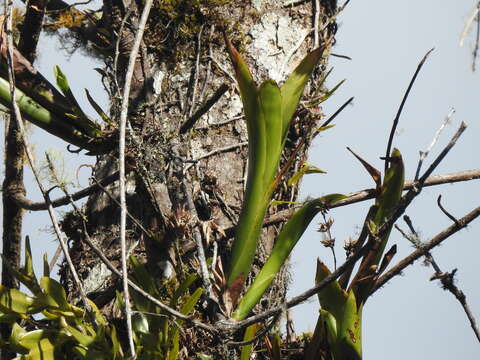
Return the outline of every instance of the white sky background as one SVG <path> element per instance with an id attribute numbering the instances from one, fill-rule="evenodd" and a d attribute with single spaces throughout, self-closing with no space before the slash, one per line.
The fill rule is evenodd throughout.
<path id="1" fill-rule="evenodd" d="M 475 1 L 389 1 L 372 0 L 367 3 L 353 0 L 339 19 L 340 26 L 334 52 L 351 56 L 352 61 L 332 57 L 330 64 L 335 68 L 329 81 L 329 87 L 346 77 L 346 82 L 324 106 L 324 112 L 329 115 L 351 96 L 355 96 L 354 105 L 346 109 L 334 122 L 338 125 L 317 138 L 310 152 L 310 162 L 328 171 L 328 175 L 308 175 L 303 181 L 301 198 L 319 196 L 333 192 L 347 193 L 374 186 L 371 178 L 344 147 L 349 146 L 378 168 L 383 169 L 379 156 L 383 156 L 390 127 L 404 92 L 419 61 L 429 48 L 436 48 L 427 61 L 418 78 L 405 107 L 394 143 L 401 150 L 406 163 L 408 180 L 413 177 L 418 159 L 418 151 L 426 148 L 452 106 L 457 112 L 424 166 L 424 170 L 447 142 L 463 120 L 469 124 L 467 131 L 437 170 L 436 174 L 479 168 L 477 140 L 480 134 L 478 99 L 480 74 L 471 72 L 472 35 L 463 49 L 458 47 L 460 34 Z M 458 302 L 435 283 L 427 281 L 434 271 L 417 264 L 405 271 L 405 276 L 396 278 L 368 302 L 364 311 L 364 358 L 369 360 L 392 359 L 478 359 L 480 352 L 479 345 Z M 407 212 L 426 241 L 451 223 L 436 206 L 437 195 L 443 194 L 443 205 L 459 218 L 479 205 L 479 181 L 467 183 L 426 188 Z M 464 292 L 476 317 L 480 318 L 480 289 L 477 279 L 480 225 L 478 221 L 450 239 L 433 253 L 442 270 L 446 272 L 458 267 L 457 284 Z M 83 88 L 88 88 L 95 99 L 106 109 L 107 105 L 99 76 L 93 69 L 98 64 L 76 52 L 68 61 L 55 40 L 43 39 L 37 67 L 53 83 L 53 64 L 59 64 L 74 88 L 74 92 L 87 112 L 98 119 L 84 98 Z M 333 268 L 331 252 L 320 245 L 321 235 L 316 232 L 318 218 L 297 245 L 292 260 L 294 266 L 290 297 L 314 285 L 316 255 Z M 361 223 L 371 202 L 330 211 L 335 221 L 332 231 L 337 240 L 337 257 L 343 262 L 342 241 L 358 234 Z M 30 235 L 37 267 L 41 267 L 41 255 L 47 251 L 53 253 L 56 246 L 52 235 L 40 230 L 50 226 L 46 211 L 26 214 L 23 233 Z M 314 299 L 293 311 L 297 331 L 313 330 L 318 312 L 318 301 Z M 32 129 L 38 160 L 43 160 L 43 152 L 50 149 L 65 154 L 65 144 L 39 129 Z M 93 157 L 69 154 L 65 159 L 66 174 L 74 174 L 80 165 L 95 162 Z M 414 249 L 394 230 L 390 239 L 400 247 L 393 264 Z M 29 174 L 27 180 L 28 197 L 37 200 L 41 198 Z M 80 170 L 83 187 L 87 186 L 86 179 L 90 174 L 86 167 Z"/>

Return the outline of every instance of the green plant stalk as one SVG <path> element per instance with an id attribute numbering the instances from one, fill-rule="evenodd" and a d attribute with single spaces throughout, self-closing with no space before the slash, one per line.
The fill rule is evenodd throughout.
<path id="1" fill-rule="evenodd" d="M 380 194 L 376 201 L 377 211 L 373 218 L 374 225 L 378 228 L 384 224 L 393 214 L 396 210 L 401 197 L 404 186 L 405 178 L 405 170 L 403 160 L 400 152 L 396 147 L 392 151 L 390 158 L 391 164 L 389 168 L 387 169 Z M 372 264 L 377 265 L 379 264 L 384 250 L 386 246 L 391 230 L 391 226 L 381 241 L 381 242 Z"/>
<path id="2" fill-rule="evenodd" d="M 314 68 L 323 54 L 323 48 L 318 49 L 307 55 L 306 57 L 290 76 L 281 88 L 272 80 L 267 80 L 258 89 L 245 62 L 227 38 L 226 43 L 235 72 L 246 117 L 249 142 L 249 166 L 244 201 L 234 240 L 227 279 L 227 286 L 231 286 L 234 282 L 239 281 L 243 283 L 251 268 L 266 211 L 274 188 L 273 184 L 284 145 L 288 128 L 306 84 Z"/>
<path id="3" fill-rule="evenodd" d="M 329 346 L 335 360 L 344 360 L 361 359 L 362 355 L 361 330 L 361 321 L 363 304 L 357 305 L 355 294 L 353 290 L 347 292 L 343 290 L 337 281 L 333 281 L 319 292 L 318 296 L 321 307 L 318 323 L 325 325 L 325 331 Z M 315 281 L 318 284 L 331 274 L 330 270 L 321 262 L 317 260 L 317 267 Z M 312 339 L 312 342 L 317 343 L 321 342 L 321 339 Z M 322 336 L 321 332 L 315 336 Z"/>
<path id="4" fill-rule="evenodd" d="M 362 345 L 361 330 L 363 305 L 360 305 L 357 309 L 357 303 L 353 291 L 350 291 L 344 307 L 343 316 L 337 320 L 337 337 L 335 342 L 332 347 L 335 360 L 362 360 Z"/>
<path id="5" fill-rule="evenodd" d="M 243 340 L 245 341 L 249 341 L 253 339 L 257 332 L 259 328 L 259 324 L 253 324 L 248 327 L 247 327 L 245 331 Z M 250 360 L 253 349 L 253 343 L 251 344 L 245 345 L 241 347 L 241 353 L 240 360 Z"/>
<path id="6" fill-rule="evenodd" d="M 259 301 L 287 259 L 296 244 L 317 213 L 335 202 L 345 198 L 345 195 L 337 194 L 331 194 L 308 202 L 299 209 L 295 213 L 283 227 L 278 236 L 271 254 L 252 284 L 246 293 L 242 298 L 236 310 L 231 317 L 236 320 L 242 320 L 248 315 L 251 310 Z"/>
<path id="7" fill-rule="evenodd" d="M 16 89 L 16 99 L 21 112 L 25 119 L 38 126 L 55 136 L 56 136 L 74 145 L 94 152 L 98 150 L 99 141 L 95 141 L 90 137 L 85 135 L 68 122 L 59 119 L 49 111 L 37 103 L 20 90 Z M 0 79 L 0 103 L 7 107 L 11 106 L 12 99 L 11 97 L 9 83 L 1 77 Z"/>
<path id="8" fill-rule="evenodd" d="M 68 117 L 73 124 L 85 134 L 91 137 L 95 137 L 100 136 L 101 132 L 99 126 L 88 118 L 86 114 L 81 110 L 81 108 L 73 94 L 70 88 L 68 80 L 65 74 L 63 73 L 57 64 L 54 68 L 54 74 L 56 78 L 57 84 L 66 98 L 70 104 L 71 111 L 64 114 L 64 116 Z"/>

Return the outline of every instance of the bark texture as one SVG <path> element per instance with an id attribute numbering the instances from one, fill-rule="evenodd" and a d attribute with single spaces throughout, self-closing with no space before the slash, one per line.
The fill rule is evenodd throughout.
<path id="1" fill-rule="evenodd" d="M 152 10 L 134 73 L 129 120 L 132 127 L 128 137 L 128 211 L 148 232 L 143 231 L 136 221 L 130 221 L 127 235 L 132 253 L 147 263 L 152 274 L 161 279 L 170 265 L 173 271 L 172 279 L 181 278 L 187 272 L 200 272 L 193 233 L 200 232 L 207 258 L 217 255 L 224 269 L 228 269 L 228 256 L 233 233 L 227 230 L 235 226 L 241 209 L 247 166 L 247 132 L 240 99 L 222 36 L 224 29 L 243 55 L 258 83 L 270 77 L 281 83 L 312 47 L 314 30 L 322 43 L 335 32 L 335 27 L 329 23 L 335 10 L 334 2 L 322 2 L 319 9 L 310 0 L 287 6 L 291 1 L 265 0 L 241 1 L 210 0 L 206 1 L 165 1 L 157 3 Z M 111 29 L 110 46 L 111 56 L 107 56 L 105 69 L 110 85 L 112 119 L 117 119 L 119 112 L 120 93 L 139 15 L 139 3 L 133 1 L 128 5 L 116 0 L 105 0 L 102 24 Z M 119 283 L 83 241 L 82 219 L 72 212 L 63 220 L 63 229 L 72 241 L 72 254 L 89 294 L 106 313 L 112 315 L 112 302 Z M 113 263 L 119 265 L 120 253 L 118 221 L 120 209 L 112 199 L 118 199 L 118 183 L 107 186 L 107 192 L 98 192 L 89 197 L 85 210 L 88 220 L 87 226 L 90 236 Z M 296 171 L 305 159 L 313 129 L 319 126 L 322 112 L 302 105 L 292 122 L 283 163 L 302 138 L 307 138 L 287 175 Z M 284 300 L 288 283 L 288 273 L 283 270 L 256 311 L 278 305 Z M 271 250 L 278 227 L 273 225 L 264 229 L 254 264 L 254 273 L 258 271 Z M 232 358 L 233 353 L 210 339 L 197 337 L 190 351 L 210 350 L 224 358 Z M 99 180 L 117 171 L 115 152 L 98 158 L 94 176 Z M 298 188 L 281 183 L 273 197 L 279 200 L 295 200 Z M 317 84 L 326 70 L 324 61 L 315 73 L 314 78 L 307 90 L 307 97 L 317 97 L 322 91 Z M 61 273 L 63 282 L 70 285 L 70 297 L 76 299 L 67 268 L 63 267 Z M 207 113 L 199 117 L 205 104 L 220 93 L 224 93 Z M 223 314 L 205 309 L 203 314 L 217 319 Z M 286 208 L 287 204 L 270 208 L 270 214 Z M 316 12 L 320 20 L 317 28 L 313 29 Z M 119 40 L 112 34 L 120 34 Z"/>

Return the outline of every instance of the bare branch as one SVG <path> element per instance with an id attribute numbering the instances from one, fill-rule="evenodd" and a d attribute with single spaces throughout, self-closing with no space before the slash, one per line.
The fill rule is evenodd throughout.
<path id="1" fill-rule="evenodd" d="M 412 233 L 412 237 L 404 232 L 396 225 L 395 226 L 402 234 L 407 239 L 414 245 L 416 249 L 423 250 L 426 262 L 432 266 L 435 271 L 434 275 L 430 279 L 431 281 L 436 280 L 440 280 L 442 284 L 443 289 L 452 293 L 462 306 L 476 337 L 480 341 L 480 333 L 476 323 L 476 321 L 467 303 L 465 294 L 454 284 L 454 279 L 457 269 L 455 269 L 448 273 L 442 272 L 439 266 L 429 251 L 424 250 L 424 244 L 420 240 L 417 233 L 414 228 L 412 222 L 409 217 L 405 214 L 404 219 L 408 225 Z M 460 227 L 460 223 L 455 218 L 454 222 Z"/>
<path id="2" fill-rule="evenodd" d="M 408 86 L 400 105 L 396 115 L 393 122 L 387 145 L 385 158 L 388 159 L 390 155 L 394 135 L 404 106 L 416 79 L 427 58 L 434 49 L 432 48 L 426 53 L 418 65 L 416 70 Z M 388 161 L 385 161 L 385 174 L 388 167 Z"/>
<path id="3" fill-rule="evenodd" d="M 440 279 L 443 289 L 452 293 L 455 297 L 460 303 L 470 323 L 470 325 L 478 341 L 480 342 L 480 332 L 476 324 L 475 316 L 474 317 L 466 300 L 466 296 L 454 283 L 454 276 L 457 270 L 456 268 L 449 273 L 442 273 L 441 276 L 437 276 L 436 279 Z"/>
<path id="4" fill-rule="evenodd" d="M 449 184 L 480 179 L 480 169 L 476 169 L 474 170 L 468 170 L 455 173 L 431 176 L 424 181 L 423 186 L 424 187 L 434 186 L 444 184 Z M 370 188 L 351 193 L 344 199 L 334 203 L 330 208 L 331 209 L 357 203 L 375 198 L 375 188 Z M 263 226 L 268 226 L 288 220 L 295 210 L 296 209 L 285 209 L 287 210 L 280 211 L 264 220 Z M 416 183 L 413 179 L 405 182 L 404 191 L 413 189 Z M 234 227 L 224 229 L 224 230 L 228 237 L 233 235 Z"/>
<path id="5" fill-rule="evenodd" d="M 119 176 L 119 172 L 116 172 L 100 180 L 95 180 L 95 184 L 88 187 L 72 194 L 71 193 L 71 198 L 75 201 L 79 200 L 97 192 L 98 191 L 107 186 L 118 180 Z M 44 202 L 35 202 L 28 199 L 22 194 L 16 194 L 14 198 L 19 206 L 26 210 L 35 211 L 45 210 L 48 208 L 48 204 Z M 56 207 L 63 206 L 69 204 L 69 197 L 65 196 L 50 201 L 52 207 Z"/>
<path id="6" fill-rule="evenodd" d="M 123 284 L 125 308 L 125 312 L 129 344 L 132 358 L 136 358 L 132 327 L 130 301 L 128 285 L 128 277 L 126 239 L 126 217 L 127 213 L 126 202 L 126 189 L 125 166 L 125 141 L 127 117 L 131 84 L 135 65 L 146 24 L 153 1 L 154 0 L 146 0 L 139 23 L 133 46 L 129 57 L 129 61 L 126 74 L 120 114 L 119 125 L 119 185 L 121 210 L 120 223 L 120 232 L 121 250 L 122 264 Z"/>
<path id="7" fill-rule="evenodd" d="M 180 129 L 180 134 L 183 134 L 193 127 L 196 122 L 205 114 L 209 111 L 212 106 L 219 101 L 219 100 L 225 93 L 230 87 L 226 84 L 222 84 L 215 92 L 205 103 L 204 105 L 199 108 L 196 112 L 187 119 Z"/>
<path id="8" fill-rule="evenodd" d="M 419 175 L 423 162 L 430 152 L 438 140 L 441 134 L 441 133 L 445 127 L 451 120 L 451 118 L 455 111 L 454 109 L 451 109 L 444 121 L 441 125 L 440 127 L 435 134 L 433 139 L 431 143 L 425 151 L 420 151 L 420 158 L 418 163 L 416 172 L 415 176 L 415 180 L 417 180 L 419 176 Z"/>
<path id="9" fill-rule="evenodd" d="M 387 272 L 383 276 L 378 279 L 371 294 L 372 294 L 376 291 L 392 278 L 400 273 L 407 267 L 412 264 L 421 257 L 428 251 L 439 245 L 442 242 L 458 231 L 465 227 L 479 216 L 480 216 L 480 207 L 478 207 L 458 220 L 458 224 L 455 223 L 439 233 L 428 242 L 423 245 L 421 249 L 417 249 L 394 266 Z"/>
<path id="10" fill-rule="evenodd" d="M 459 224 L 457 219 L 446 210 L 441 203 L 441 201 L 442 195 L 439 195 L 437 199 L 437 203 L 442 212 L 450 219 L 457 224 Z"/>

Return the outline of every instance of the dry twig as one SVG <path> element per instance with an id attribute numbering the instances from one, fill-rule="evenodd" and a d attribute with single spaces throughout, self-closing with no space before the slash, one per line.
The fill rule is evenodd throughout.
<path id="1" fill-rule="evenodd" d="M 139 50 L 149 13 L 154 0 L 146 0 L 144 6 L 130 55 L 125 80 L 119 123 L 119 185 L 121 210 L 120 223 L 120 234 L 122 266 L 125 312 L 129 344 L 131 354 L 132 358 L 136 358 L 132 327 L 130 301 L 128 285 L 128 273 L 126 253 L 126 215 L 127 211 L 126 206 L 126 189 L 125 166 L 125 139 L 129 99 L 131 84 L 136 60 Z"/>

